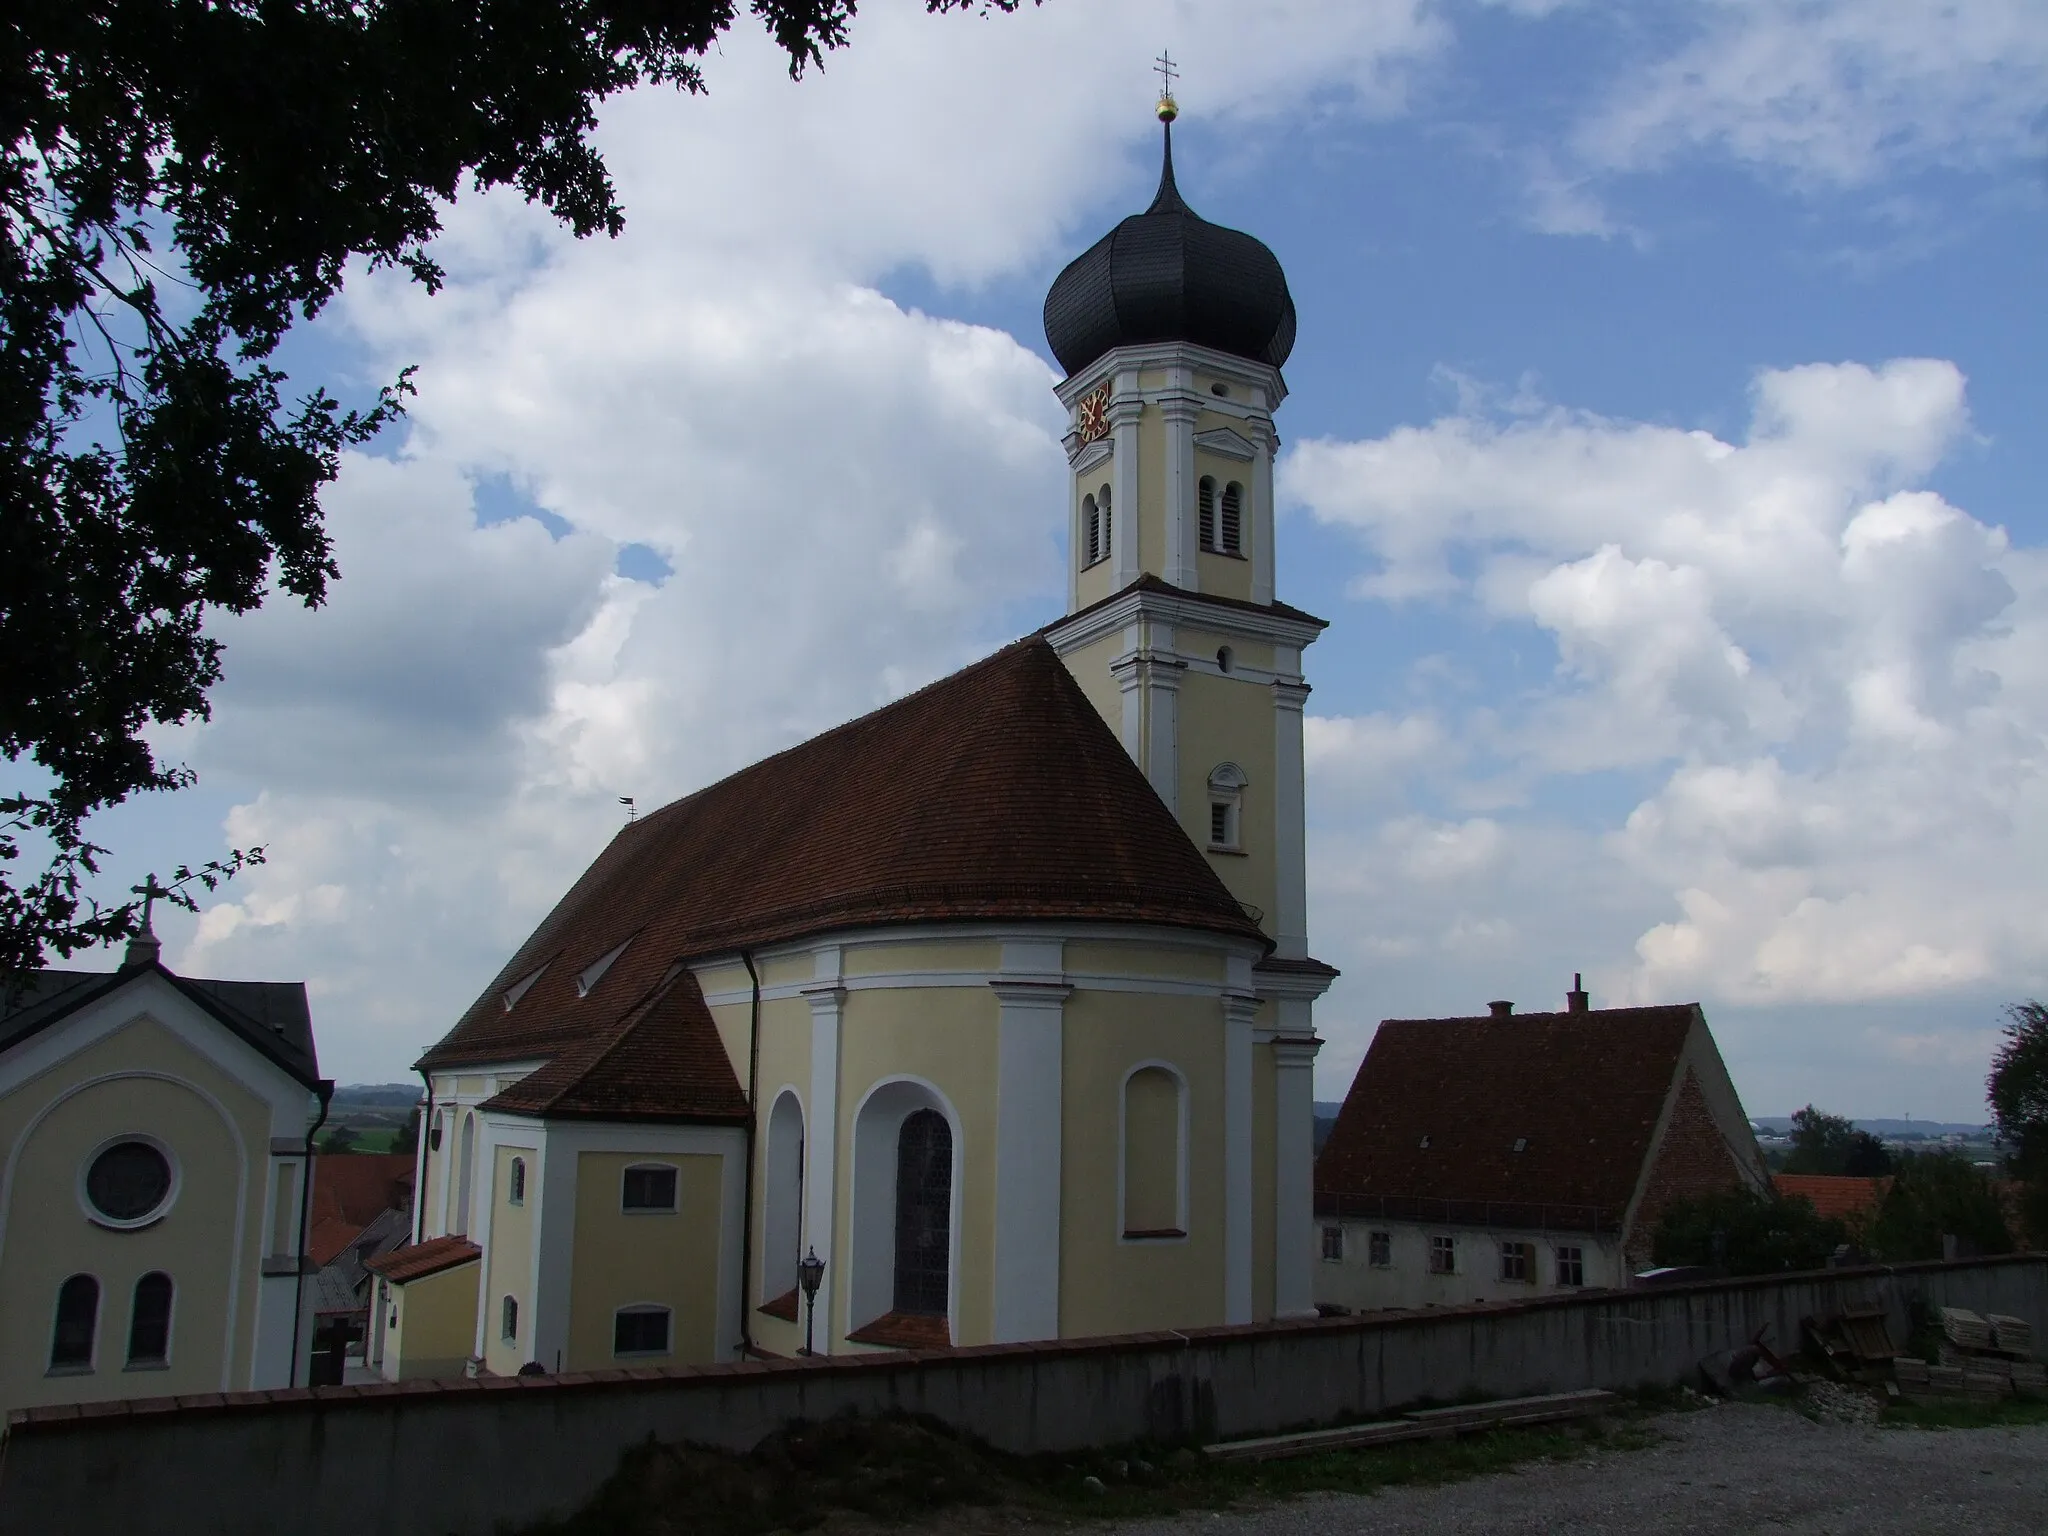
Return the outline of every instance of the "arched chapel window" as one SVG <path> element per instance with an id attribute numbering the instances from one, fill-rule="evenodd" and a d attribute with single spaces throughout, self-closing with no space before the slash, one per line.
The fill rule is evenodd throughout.
<path id="1" fill-rule="evenodd" d="M 1098 551 L 1101 545 L 1101 514 L 1095 497 L 1091 494 L 1083 497 L 1080 536 L 1080 565 L 1084 568 L 1091 566 L 1099 559 Z"/>
<path id="2" fill-rule="evenodd" d="M 1202 476 L 1198 483 L 1198 514 L 1200 547 L 1204 550 L 1213 551 L 1217 549 L 1217 484 L 1212 476 Z"/>
<path id="3" fill-rule="evenodd" d="M 1222 763 L 1213 768 L 1208 779 L 1210 823 L 1209 828 L 1209 847 L 1221 851 L 1242 851 L 1241 817 L 1243 792 L 1249 779 L 1235 763 Z"/>
<path id="4" fill-rule="evenodd" d="M 1186 1234 L 1182 1209 L 1182 1086 L 1179 1077 L 1164 1066 L 1150 1065 L 1132 1072 L 1125 1082 L 1123 1114 L 1123 1235 L 1128 1238 L 1180 1237 Z"/>
<path id="5" fill-rule="evenodd" d="M 945 1118 L 933 1109 L 921 1109 L 906 1117 L 899 1132 L 896 1192 L 893 1310 L 900 1313 L 943 1317 L 948 1313 L 952 1155 L 952 1131 Z"/>
<path id="6" fill-rule="evenodd" d="M 172 1278 L 161 1272 L 151 1272 L 141 1277 L 134 1288 L 126 1363 L 132 1367 L 159 1365 L 167 1363 L 174 1293 Z"/>
<path id="7" fill-rule="evenodd" d="M 1220 552 L 1235 555 L 1242 553 L 1241 536 L 1243 492 L 1240 483 L 1230 482 L 1222 492 L 1219 538 L 1216 546 Z"/>
<path id="8" fill-rule="evenodd" d="M 91 1275 L 75 1274 L 65 1280 L 59 1289 L 50 1356 L 50 1369 L 63 1371 L 91 1370 L 93 1364 L 100 1291 L 99 1282 Z"/>
<path id="9" fill-rule="evenodd" d="M 779 1094 L 769 1115 L 764 1175 L 763 1250 L 761 1281 L 764 1301 L 772 1302 L 787 1296 L 793 1300 L 798 1289 L 798 1264 L 801 1253 L 801 1232 L 804 1128 L 802 1107 L 794 1090 Z"/>

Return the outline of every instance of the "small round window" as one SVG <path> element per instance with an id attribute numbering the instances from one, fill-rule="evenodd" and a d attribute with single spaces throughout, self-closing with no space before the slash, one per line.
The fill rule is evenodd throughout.
<path id="1" fill-rule="evenodd" d="M 86 1173 L 85 1194 L 94 1212 L 108 1223 L 125 1226 L 142 1224 L 160 1211 L 170 1196 L 173 1179 L 170 1161 L 159 1147 L 140 1139 L 125 1139 L 109 1145 L 94 1158 Z"/>

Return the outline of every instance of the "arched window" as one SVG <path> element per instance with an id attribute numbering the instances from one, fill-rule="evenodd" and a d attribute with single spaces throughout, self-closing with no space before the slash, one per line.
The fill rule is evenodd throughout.
<path id="1" fill-rule="evenodd" d="M 510 1160 L 507 1198 L 509 1205 L 518 1206 L 524 1205 L 526 1186 L 526 1165 L 523 1158 L 515 1157 Z"/>
<path id="2" fill-rule="evenodd" d="M 616 1309 L 614 1325 L 614 1355 L 622 1357 L 641 1357 L 667 1354 L 670 1349 L 670 1308 L 653 1304 L 635 1304 Z"/>
<path id="3" fill-rule="evenodd" d="M 944 1117 L 932 1109 L 921 1109 L 906 1117 L 899 1132 L 895 1212 L 894 1312 L 942 1317 L 948 1314 L 952 1153 L 952 1130 Z"/>
<path id="4" fill-rule="evenodd" d="M 1095 497 L 1091 494 L 1083 497 L 1080 536 L 1079 564 L 1084 568 L 1091 566 L 1100 558 L 1098 552 L 1101 545 L 1101 514 Z"/>
<path id="5" fill-rule="evenodd" d="M 1234 555 L 1241 554 L 1241 534 L 1243 491 L 1240 483 L 1232 482 L 1225 486 L 1222 494 L 1219 538 L 1216 546 L 1220 552 Z"/>
<path id="6" fill-rule="evenodd" d="M 59 1288 L 50 1356 L 50 1369 L 58 1371 L 90 1371 L 93 1365 L 100 1292 L 98 1281 L 92 1275 L 76 1274 L 66 1279 Z"/>
<path id="7" fill-rule="evenodd" d="M 151 1272 L 138 1279 L 133 1294 L 126 1363 L 131 1367 L 164 1365 L 168 1359 L 174 1288 L 171 1278 L 162 1272 Z"/>
<path id="8" fill-rule="evenodd" d="M 1100 510 L 1100 542 L 1095 555 L 1098 560 L 1110 558 L 1113 546 L 1113 524 L 1111 488 L 1107 483 L 1100 487 L 1097 498 Z"/>
<path id="9" fill-rule="evenodd" d="M 516 1342 L 518 1335 L 518 1303 L 515 1297 L 508 1294 L 501 1299 L 501 1340 L 508 1343 Z"/>
<path id="10" fill-rule="evenodd" d="M 1249 781 L 1242 769 L 1233 763 L 1222 763 L 1213 768 L 1208 779 L 1210 818 L 1208 847 L 1221 851 L 1242 852 L 1241 817 L 1243 791 Z"/>
<path id="11" fill-rule="evenodd" d="M 786 1090 L 777 1097 L 769 1115 L 764 1174 L 761 1283 L 764 1303 L 795 1296 L 798 1288 L 797 1264 L 801 1254 L 801 1221 L 804 1142 L 803 1110 L 795 1091 Z"/>
<path id="12" fill-rule="evenodd" d="M 1198 512 L 1200 547 L 1204 550 L 1213 551 L 1217 549 L 1217 484 L 1213 477 L 1203 475 L 1198 482 Z"/>
<path id="13" fill-rule="evenodd" d="M 466 1236 L 469 1225 L 475 1133 L 475 1115 L 470 1113 L 464 1115 L 460 1135 L 456 1201 L 450 1225 L 453 1234 Z"/>
<path id="14" fill-rule="evenodd" d="M 1122 1166 L 1123 1235 L 1128 1238 L 1162 1238 L 1185 1236 L 1182 1190 L 1183 1098 L 1181 1078 L 1163 1065 L 1145 1065 L 1131 1072 L 1124 1085 Z"/>

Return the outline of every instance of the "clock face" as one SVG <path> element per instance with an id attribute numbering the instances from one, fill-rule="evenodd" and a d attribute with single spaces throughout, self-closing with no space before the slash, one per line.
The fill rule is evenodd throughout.
<path id="1" fill-rule="evenodd" d="M 1107 409 L 1110 397 L 1110 386 L 1106 382 L 1080 400 L 1078 407 L 1078 421 L 1080 442 L 1083 446 L 1108 435 Z"/>

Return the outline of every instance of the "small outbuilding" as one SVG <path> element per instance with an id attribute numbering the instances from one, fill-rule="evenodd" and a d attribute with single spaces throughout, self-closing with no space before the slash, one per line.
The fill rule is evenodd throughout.
<path id="1" fill-rule="evenodd" d="M 1649 1260 L 1657 1218 L 1676 1199 L 1738 1186 L 1767 1188 L 1769 1172 L 1699 1004 L 1592 1010 L 1576 984 L 1563 1012 L 1517 1014 L 1503 1001 L 1482 1017 L 1383 1021 L 1316 1165 L 1317 1303 L 1361 1310 L 1495 1301 L 1590 1287 L 1618 1287 Z"/>

